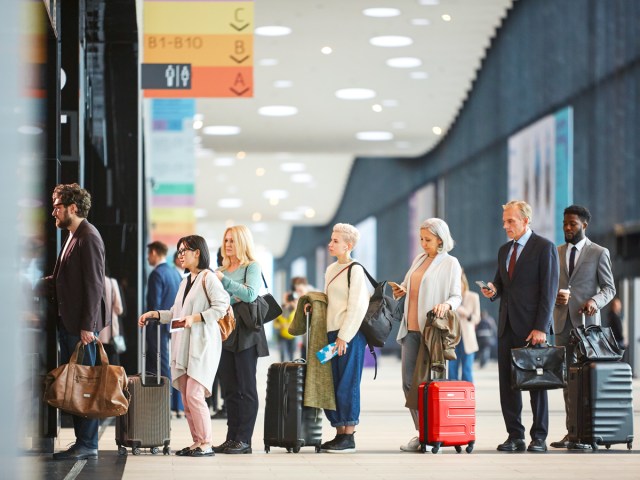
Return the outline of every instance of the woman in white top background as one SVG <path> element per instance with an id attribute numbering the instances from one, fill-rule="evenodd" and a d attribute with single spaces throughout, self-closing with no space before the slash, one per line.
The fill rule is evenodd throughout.
<path id="1" fill-rule="evenodd" d="M 449 380 L 456 380 L 460 379 L 460 368 L 462 371 L 462 375 L 461 379 L 464 381 L 473 382 L 473 373 L 472 373 L 475 354 L 479 349 L 476 334 L 476 327 L 480 320 L 480 298 L 478 293 L 469 290 L 469 286 L 467 278 L 463 271 L 461 278 L 462 290 L 462 303 L 457 310 L 461 333 L 461 340 L 455 350 L 457 359 L 448 361 L 448 376 Z"/>
<path id="2" fill-rule="evenodd" d="M 325 291 L 328 297 L 327 314 L 327 334 L 329 343 L 336 343 L 337 355 L 331 360 L 336 406 L 336 410 L 325 410 L 325 414 L 332 426 L 336 428 L 336 438 L 321 445 L 323 451 L 331 453 L 355 453 L 354 429 L 359 422 L 360 408 L 360 384 L 364 362 L 366 339 L 359 329 L 368 307 L 370 295 L 367 289 L 364 271 L 360 265 L 352 266 L 348 279 L 348 268 L 353 261 L 350 255 L 360 236 L 358 230 L 350 224 L 339 223 L 334 226 L 328 249 L 330 255 L 335 256 L 338 261 L 328 266 L 325 275 Z"/>
<path id="3" fill-rule="evenodd" d="M 429 218 L 420 225 L 420 241 L 424 252 L 415 258 L 401 285 L 392 284 L 394 297 L 399 298 L 406 295 L 403 317 L 399 329 L 397 340 L 401 345 L 402 387 L 406 398 L 411 389 L 414 372 L 428 312 L 432 310 L 438 317 L 443 317 L 448 310 L 456 310 L 461 302 L 461 266 L 456 258 L 448 254 L 455 246 L 447 224 L 439 218 Z M 417 434 L 407 444 L 400 447 L 404 451 L 419 451 L 420 445 Z M 415 428 L 419 430 L 418 410 L 410 409 Z"/>

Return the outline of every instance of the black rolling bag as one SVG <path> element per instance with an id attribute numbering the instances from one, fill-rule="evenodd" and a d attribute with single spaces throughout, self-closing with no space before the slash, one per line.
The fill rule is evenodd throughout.
<path id="1" fill-rule="evenodd" d="M 139 455 L 142 448 L 149 448 L 152 454 L 159 454 L 161 446 L 164 455 L 170 455 L 170 383 L 168 378 L 160 375 L 160 350 L 158 349 L 156 377 L 146 377 L 146 325 L 143 329 L 142 342 L 142 374 L 128 377 L 129 382 L 128 386 L 131 397 L 128 412 L 116 418 L 116 440 L 119 455 L 127 455 L 126 447 L 131 447 L 133 455 Z M 161 333 L 158 325 L 158 346 L 161 345 L 160 337 Z"/>
<path id="2" fill-rule="evenodd" d="M 614 444 L 624 443 L 630 451 L 633 440 L 632 373 L 629 364 L 618 362 L 599 362 L 594 361 L 581 364 L 574 364 L 569 369 L 568 387 L 569 391 L 569 425 L 568 440 L 573 443 L 586 444 L 590 445 L 594 451 L 600 446 L 604 445 L 608 449 Z"/>
<path id="3" fill-rule="evenodd" d="M 264 429 L 264 440 L 265 450 L 268 454 L 271 446 L 286 448 L 288 452 L 298 453 L 301 447 L 314 446 L 317 453 L 320 449 L 322 432 L 322 410 L 314 407 L 307 407 L 303 405 L 306 370 L 307 365 L 303 358 L 292 362 L 274 363 L 268 368 Z M 308 354 L 309 316 L 307 312 L 307 356 Z"/>

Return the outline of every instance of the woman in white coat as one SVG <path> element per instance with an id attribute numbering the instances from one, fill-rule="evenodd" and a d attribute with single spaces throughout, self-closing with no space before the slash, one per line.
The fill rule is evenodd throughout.
<path id="1" fill-rule="evenodd" d="M 182 394 L 185 415 L 192 435 L 193 444 L 178 451 L 175 455 L 199 457 L 214 456 L 209 409 L 205 399 L 211 395 L 209 388 L 213 383 L 220 359 L 222 345 L 218 320 L 226 314 L 231 299 L 214 273 L 209 271 L 210 255 L 205 239 L 196 235 L 181 238 L 177 245 L 179 258 L 182 266 L 190 274 L 181 282 L 172 310 L 146 312 L 139 318 L 139 325 L 143 326 L 149 319 L 159 319 L 161 323 L 168 323 L 173 319 L 180 319 L 184 324 L 184 329 L 173 332 L 171 340 L 171 365 L 172 383 Z"/>
<path id="2" fill-rule="evenodd" d="M 420 241 L 424 253 L 416 256 L 401 285 L 392 284 L 394 297 L 399 298 L 406 295 L 403 317 L 399 329 L 397 340 L 401 345 L 402 386 L 406 398 L 410 391 L 420 345 L 426 324 L 427 312 L 432 311 L 439 317 L 443 317 L 448 310 L 456 310 L 461 302 L 461 276 L 462 270 L 457 259 L 447 253 L 453 249 L 454 243 L 447 225 L 442 219 L 432 218 L 424 221 L 420 226 Z M 419 451 L 421 446 L 417 435 L 399 449 L 405 451 Z M 419 430 L 418 410 L 410 409 L 416 431 Z"/>
<path id="3" fill-rule="evenodd" d="M 460 368 L 462 371 L 462 375 L 461 379 L 464 381 L 473 382 L 473 375 L 472 373 L 475 354 L 479 349 L 476 334 L 476 327 L 480 320 L 480 299 L 478 293 L 470 291 L 468 281 L 466 275 L 462 272 L 462 303 L 457 310 L 461 333 L 461 341 L 456 347 L 456 360 L 450 360 L 448 364 L 448 376 L 449 380 L 456 380 L 460 379 Z"/>

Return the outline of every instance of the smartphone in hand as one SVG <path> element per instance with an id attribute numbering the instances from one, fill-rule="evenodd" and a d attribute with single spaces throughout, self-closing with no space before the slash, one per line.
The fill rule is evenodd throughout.
<path id="1" fill-rule="evenodd" d="M 406 288 L 397 283 L 392 281 L 388 281 L 387 283 L 393 288 L 397 288 L 404 291 L 405 289 Z"/>
<path id="2" fill-rule="evenodd" d="M 489 287 L 487 283 L 483 281 L 477 281 L 475 282 L 481 289 L 485 289 L 495 293 L 495 291 L 490 287 Z"/>

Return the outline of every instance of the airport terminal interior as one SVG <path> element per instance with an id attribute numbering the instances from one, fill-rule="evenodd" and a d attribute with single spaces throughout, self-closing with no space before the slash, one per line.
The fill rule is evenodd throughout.
<path id="1" fill-rule="evenodd" d="M 615 294 L 596 306 L 604 327 L 614 327 L 631 372 L 632 417 L 624 420 L 630 431 L 640 431 L 640 160 L 640 0 L 14 0 L 3 4 L 0 32 L 0 143 L 3 147 L 0 215 L 6 230 L 0 238 L 0 298 L 6 310 L 0 340 L 5 386 L 0 389 L 2 479 L 164 479 L 425 478 L 639 479 L 640 441 L 532 451 L 503 452 L 496 449 L 508 436 L 500 398 L 497 344 L 514 332 L 492 329 L 489 347 L 476 353 L 472 364 L 475 406 L 474 445 L 466 450 L 443 445 L 436 453 L 400 450 L 416 433 L 403 391 L 399 320 L 375 358 L 365 349 L 359 422 L 355 427 L 356 452 L 337 456 L 309 445 L 294 449 L 268 445 L 265 439 L 268 367 L 283 360 L 286 337 L 296 359 L 307 357 L 306 336 L 282 337 L 275 321 L 261 327 L 269 352 L 256 360 L 257 416 L 247 455 L 218 453 L 200 459 L 175 453 L 191 444 L 193 428 L 179 408 L 171 412 L 169 449 L 129 448 L 118 443 L 117 416 L 99 420 L 98 458 L 53 459 L 76 442 L 72 417 L 44 401 L 45 379 L 60 364 L 64 349 L 59 340 L 63 308 L 44 285 L 66 254 L 67 232 L 58 219 L 61 197 L 52 194 L 57 184 L 78 184 L 92 195 L 87 219 L 103 239 L 105 276 L 114 279 L 120 306 L 114 316 L 121 338 L 108 341 L 110 360 L 131 377 L 140 375 L 145 346 L 137 320 L 148 309 L 149 278 L 155 267 L 148 245 L 158 241 L 168 246 L 167 263 L 181 275 L 187 267 L 183 236 L 200 235 L 211 253 L 210 268 L 230 226 L 247 226 L 264 279 L 260 294 L 270 292 L 283 308 L 294 308 L 299 295 L 291 282 L 304 277 L 310 292 L 326 292 L 329 282 L 325 275 L 337 257 L 331 245 L 334 224 L 351 224 L 360 234 L 351 256 L 378 281 L 402 283 L 416 258 L 426 251 L 421 226 L 426 219 L 444 219 L 454 242 L 448 255 L 457 259 L 478 299 L 483 318 L 502 325 L 506 299 L 486 299 L 476 281 L 495 282 L 513 266 L 498 262 L 499 250 L 511 238 L 505 230 L 503 205 L 515 199 L 531 206 L 530 229 L 561 250 L 568 243 L 565 208 L 577 204 L 590 210 L 585 236 L 608 252 L 607 277 Z M 547 445 L 566 434 L 563 389 L 548 390 L 549 427 Z M 209 404 L 213 446 L 224 442 L 228 425 L 221 390 Z M 523 392 L 522 420 L 527 444 L 533 419 L 527 392 Z M 321 409 L 317 410 L 323 443 L 336 433 Z"/>

